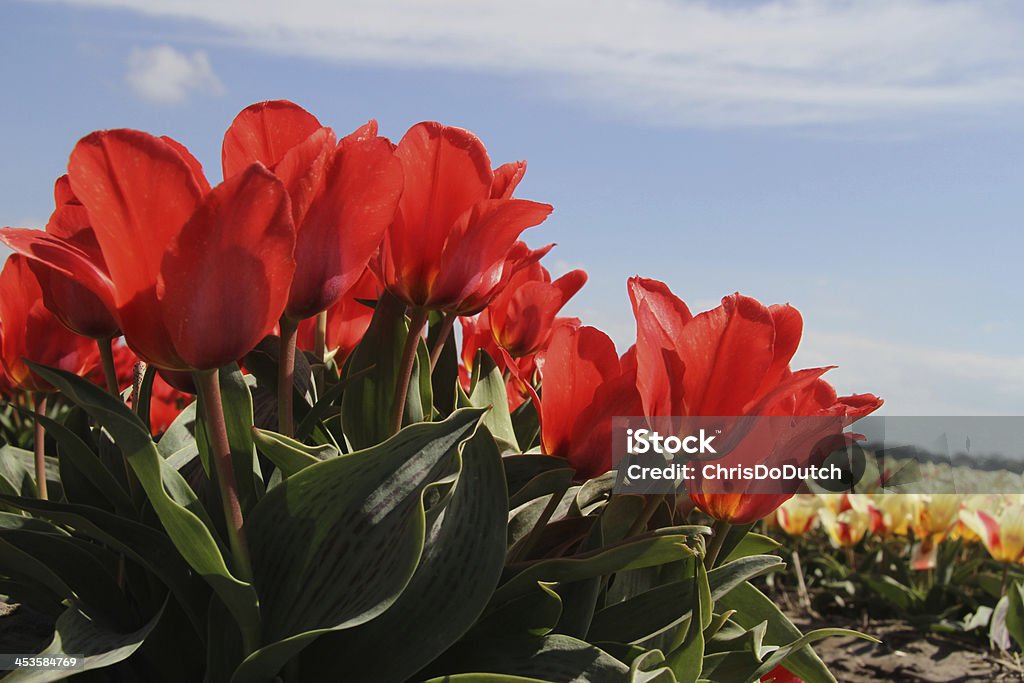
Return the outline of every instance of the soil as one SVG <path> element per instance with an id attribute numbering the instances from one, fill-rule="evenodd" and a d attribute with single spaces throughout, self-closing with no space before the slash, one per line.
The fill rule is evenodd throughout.
<path id="1" fill-rule="evenodd" d="M 862 620 L 830 614 L 827 618 L 816 615 L 812 617 L 805 615 L 790 615 L 794 623 L 804 631 L 825 627 L 843 627 L 867 633 L 881 640 L 881 645 L 860 639 L 833 637 L 814 643 L 815 650 L 832 671 L 840 683 L 875 683 L 883 681 L 918 683 L 983 683 L 1024 681 L 1024 664 L 1015 660 L 1013 656 L 991 651 L 963 637 L 933 633 L 923 633 L 919 628 L 899 619 L 872 619 L 866 623 Z"/>

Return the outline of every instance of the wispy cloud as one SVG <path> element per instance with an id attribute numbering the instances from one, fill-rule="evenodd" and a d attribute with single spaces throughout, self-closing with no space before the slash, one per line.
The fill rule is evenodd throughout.
<path id="1" fill-rule="evenodd" d="M 399 0 L 387 3 L 337 2 L 333 0 L 298 0 L 285 4 L 268 0 L 62 0 L 82 5 L 113 7 L 207 24 L 216 34 L 257 49 L 328 60 L 368 62 L 404 67 L 428 67 L 544 77 L 536 82 L 550 91 L 615 111 L 669 123 L 706 126 L 803 124 L 872 121 L 946 112 L 987 112 L 1024 101 L 1024 11 L 1011 0 L 752 0 L 748 2 L 712 2 L 708 0 L 526 0 L 516 3 L 485 3 L 474 0 Z"/>
<path id="2" fill-rule="evenodd" d="M 150 48 L 133 47 L 128 60 L 127 83 L 138 96 L 147 101 L 162 104 L 178 104 L 186 102 L 192 93 L 222 94 L 223 85 L 213 70 L 206 52 L 197 49 L 190 55 L 180 51 L 169 45 L 160 45 Z"/>
<path id="3" fill-rule="evenodd" d="M 807 330 L 795 363 L 800 366 L 840 365 L 826 376 L 843 392 L 873 392 L 887 399 L 886 412 L 893 415 L 1019 415 L 1024 409 L 1024 356 L 999 355 L 937 348 L 928 344 L 906 344 L 852 334 Z"/>

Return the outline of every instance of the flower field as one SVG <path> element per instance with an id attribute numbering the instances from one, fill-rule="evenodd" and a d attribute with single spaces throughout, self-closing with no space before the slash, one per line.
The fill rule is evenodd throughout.
<path id="1" fill-rule="evenodd" d="M 720 683 L 912 680 L 916 665 L 856 671 L 844 653 L 860 652 L 867 661 L 937 637 L 953 652 L 971 652 L 962 680 L 1015 680 L 1024 630 L 1024 501 L 1007 490 L 1015 473 L 960 472 L 975 493 L 894 490 L 901 466 L 890 459 L 845 491 L 827 493 L 810 485 L 769 492 L 740 483 L 716 490 L 692 483 L 667 493 L 630 495 L 616 488 L 613 418 L 630 417 L 681 436 L 697 419 L 723 415 L 738 422 L 719 439 L 758 463 L 786 457 L 808 466 L 857 445 L 856 423 L 884 403 L 872 393 L 838 396 L 823 368 L 791 367 L 804 331 L 799 310 L 732 293 L 708 311 L 694 311 L 666 283 L 636 275 L 609 306 L 633 307 L 636 343 L 620 350 L 604 331 L 560 313 L 588 279 L 583 269 L 552 276 L 542 233 L 552 205 L 517 196 L 526 161 L 495 165 L 474 133 L 434 122 L 415 124 L 394 144 L 372 122 L 342 135 L 293 102 L 271 100 L 240 112 L 224 133 L 220 182 L 177 140 L 127 128 L 90 132 L 71 149 L 66 174 L 55 180 L 53 212 L 44 229 L 2 228 L 0 240 L 12 250 L 0 276 L 0 653 L 75 660 L 73 668 L 13 665 L 4 682 L 63 680 L 258 682 L 334 681 Z M 760 416 L 784 421 L 752 446 L 743 421 Z"/>

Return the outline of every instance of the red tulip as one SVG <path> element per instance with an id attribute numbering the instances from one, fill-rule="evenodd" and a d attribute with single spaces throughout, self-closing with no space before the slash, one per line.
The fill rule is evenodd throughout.
<path id="1" fill-rule="evenodd" d="M 872 394 L 837 397 L 833 388 L 819 377 L 830 368 L 790 371 L 789 363 L 796 350 L 803 329 L 800 314 L 790 305 L 766 307 L 754 299 L 736 294 L 723 298 L 721 306 L 696 316 L 661 282 L 635 277 L 628 282 L 637 324 L 637 381 L 647 418 L 674 416 L 782 416 L 818 418 L 779 432 L 773 453 L 812 454 L 808 446 L 828 437 L 821 430 L 849 423 L 876 410 L 883 402 Z M 698 482 L 691 489 L 691 500 L 711 517 L 733 523 L 747 523 L 768 515 L 793 494 L 749 493 L 749 482 L 738 480 L 730 491 L 704 492 Z"/>
<path id="2" fill-rule="evenodd" d="M 97 366 L 98 352 L 95 343 L 68 330 L 44 305 L 42 291 L 35 275 L 28 266 L 27 259 L 16 254 L 9 257 L 0 274 L 0 362 L 8 389 L 47 393 L 53 391 L 52 386 L 29 370 L 25 359 L 50 367 L 57 368 L 85 376 Z"/>
<path id="3" fill-rule="evenodd" d="M 490 328 L 488 308 L 474 317 L 459 317 L 462 328 L 462 349 L 461 353 L 462 363 L 459 367 L 459 381 L 466 392 L 470 392 L 471 376 L 478 350 L 484 350 L 493 359 L 498 369 L 504 373 L 508 367 L 505 360 L 507 356 L 496 344 Z M 514 411 L 531 397 L 530 392 L 532 388 L 527 386 L 536 371 L 535 355 L 515 359 L 516 371 L 507 373 L 506 382 L 506 393 L 509 410 Z"/>
<path id="4" fill-rule="evenodd" d="M 371 121 L 336 144 L 333 130 L 321 126 L 314 116 L 289 101 L 258 102 L 239 113 L 225 135 L 222 153 L 225 178 L 237 173 L 258 161 L 275 173 L 288 189 L 296 232 L 295 257 L 297 264 L 285 314 L 295 321 L 312 317 L 334 305 L 359 279 L 372 255 L 377 251 L 385 230 L 394 217 L 403 183 L 402 167 L 388 139 L 377 136 L 377 122 Z"/>
<path id="5" fill-rule="evenodd" d="M 522 231 L 543 222 L 552 210 L 550 205 L 510 198 L 525 169 L 525 164 L 506 165 L 493 172 L 484 145 L 469 131 L 428 121 L 411 127 L 395 149 L 404 170 L 404 189 L 394 221 L 385 234 L 377 267 L 386 289 L 410 306 L 468 315 L 484 308 L 515 269 L 525 264 L 510 263 L 509 255 Z"/>
<path id="6" fill-rule="evenodd" d="M 88 287 L 114 315 L 129 345 L 143 360 L 168 370 L 210 370 L 239 359 L 272 330 L 283 310 L 294 269 L 294 232 L 287 195 L 280 180 L 256 163 L 211 190 L 197 162 L 180 144 L 137 131 L 121 129 L 92 133 L 77 144 L 71 156 L 68 173 L 71 189 L 87 210 L 106 268 L 87 252 L 66 239 L 38 231 L 3 229 L 0 238 L 15 250 L 48 265 Z"/>
<path id="7" fill-rule="evenodd" d="M 522 357 L 534 353 L 542 348 L 549 338 L 558 313 L 571 297 L 577 293 L 587 280 L 587 274 L 582 270 L 573 270 L 552 282 L 550 274 L 541 264 L 536 262 L 516 272 L 488 306 L 491 330 L 498 345 L 507 350 L 512 357 Z"/>
<path id="8" fill-rule="evenodd" d="M 376 277 L 370 269 L 366 269 L 356 284 L 327 311 L 326 344 L 327 351 L 332 353 L 336 364 L 340 367 L 360 342 L 369 326 L 374 312 L 372 304 L 380 295 L 381 287 Z M 316 318 L 309 318 L 299 325 L 297 342 L 299 348 L 310 351 L 315 350 Z"/>
<path id="9" fill-rule="evenodd" d="M 803 683 L 802 679 L 792 673 L 783 666 L 779 665 L 759 680 L 765 683 Z"/>
<path id="10" fill-rule="evenodd" d="M 542 382 L 542 399 L 535 399 L 540 407 L 542 449 L 546 454 L 566 457 L 580 477 L 588 478 L 600 475 L 611 468 L 612 444 L 611 417 L 637 415 L 643 408 L 636 388 L 636 375 L 631 352 L 620 359 L 610 338 L 598 329 L 586 326 L 559 325 L 554 330 L 547 348 L 537 355 L 537 366 Z"/>
<path id="11" fill-rule="evenodd" d="M 85 286 L 41 261 L 31 260 L 28 265 L 36 275 L 41 287 L 45 304 L 64 325 L 78 334 L 95 339 L 109 339 L 121 335 L 117 322 L 102 301 Z M 66 240 L 80 249 L 106 274 L 107 268 L 85 209 L 71 191 L 67 175 L 59 177 L 55 185 L 56 208 L 46 225 L 46 232 Z"/>

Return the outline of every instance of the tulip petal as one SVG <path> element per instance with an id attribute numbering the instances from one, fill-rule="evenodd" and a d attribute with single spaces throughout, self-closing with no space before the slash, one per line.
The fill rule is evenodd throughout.
<path id="1" fill-rule="evenodd" d="M 256 103 L 241 111 L 235 118 L 225 134 L 222 146 L 222 164 L 224 177 L 228 178 L 247 169 L 253 162 L 259 162 L 271 170 L 282 160 L 286 153 L 322 127 L 316 117 L 292 102 L 281 100 Z"/>
<path id="2" fill-rule="evenodd" d="M 198 160 L 183 144 L 168 136 L 161 136 L 160 139 L 174 149 L 191 170 L 193 177 L 203 193 L 204 194 L 210 191 L 211 187 L 206 177 L 201 164 Z"/>
<path id="3" fill-rule="evenodd" d="M 491 188 L 490 197 L 496 199 L 509 199 L 521 181 L 525 174 L 527 166 L 526 161 L 522 160 L 511 163 L 507 163 L 494 170 Z"/>
<path id="4" fill-rule="evenodd" d="M 93 133 L 80 141 L 72 152 L 69 164 L 69 177 L 72 190 L 86 208 L 112 280 L 115 284 L 116 304 L 120 307 L 152 289 L 166 249 L 196 208 L 202 193 L 190 167 L 174 148 L 157 138 L 139 131 L 121 129 Z"/>
<path id="5" fill-rule="evenodd" d="M 581 411 L 592 403 L 595 394 L 603 381 L 620 374 L 619 358 L 612 340 L 604 333 L 593 327 L 559 326 L 552 334 L 548 347 L 537 356 L 537 366 L 543 381 L 543 398 L 540 403 L 540 413 L 543 424 L 542 443 L 546 454 L 568 456 L 574 425 Z"/>
<path id="6" fill-rule="evenodd" d="M 322 189 L 325 176 L 335 148 L 335 136 L 330 128 L 320 128 L 303 141 L 287 151 L 273 169 L 274 174 L 283 182 L 290 198 L 293 221 L 297 227 L 301 226 L 314 199 Z"/>
<path id="7" fill-rule="evenodd" d="M 311 317 L 333 305 L 356 283 L 379 246 L 385 231 L 392 222 L 402 190 L 403 178 L 401 164 L 392 152 L 391 143 L 383 138 L 345 139 L 335 153 L 321 193 L 317 197 L 297 233 L 295 255 L 298 264 L 289 299 L 287 315 L 295 320 Z"/>
<path id="8" fill-rule="evenodd" d="M 384 254 L 395 270 L 394 278 L 410 283 L 409 297 L 425 299 L 429 287 L 438 269 L 444 247 L 449 238 L 458 239 L 456 221 L 478 202 L 489 197 L 492 180 L 490 161 L 483 143 L 469 131 L 432 122 L 423 122 L 411 127 L 394 150 L 402 163 L 405 179 L 403 194 Z M 387 280 L 393 280 L 392 274 L 386 271 Z"/>
<path id="9" fill-rule="evenodd" d="M 690 415 L 723 416 L 741 415 L 743 407 L 757 392 L 773 358 L 774 328 L 769 310 L 755 299 L 735 294 L 723 299 L 721 306 L 697 315 L 686 325 L 684 334 L 676 339 L 676 348 L 686 369 L 684 381 L 688 407 Z"/>
<path id="10" fill-rule="evenodd" d="M 247 170 L 230 178 L 210 192 L 183 229 L 163 260 L 157 290 L 164 321 L 176 350 L 189 368 L 202 370 L 217 368 L 242 357 L 272 330 L 283 310 L 294 269 L 294 231 L 285 188 L 275 176 L 257 163 Z"/>
<path id="11" fill-rule="evenodd" d="M 442 308 L 462 314 L 484 306 L 491 300 L 502 279 L 507 254 L 523 231 L 544 221 L 553 209 L 550 205 L 531 201 L 515 200 L 483 200 L 458 220 L 468 226 L 453 247 L 446 248 L 442 257 L 439 275 L 434 283 L 428 305 L 433 308 Z"/>

